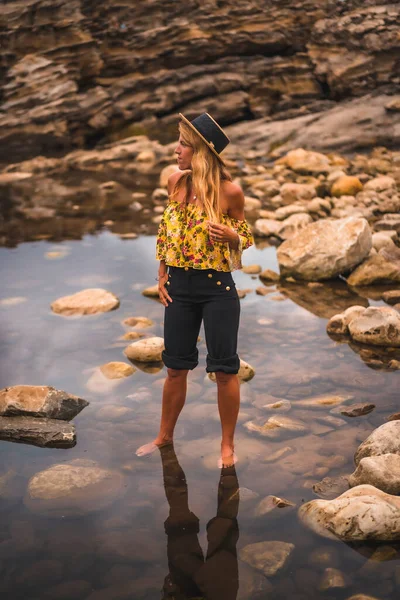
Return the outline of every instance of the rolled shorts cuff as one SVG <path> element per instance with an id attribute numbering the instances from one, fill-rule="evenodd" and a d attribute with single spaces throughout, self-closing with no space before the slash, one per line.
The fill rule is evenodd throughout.
<path id="1" fill-rule="evenodd" d="M 186 369 L 193 370 L 198 364 L 198 351 L 196 348 L 196 351 L 189 355 L 184 357 L 169 356 L 165 351 L 165 349 L 162 353 L 162 360 L 167 368 L 178 369 Z"/>
<path id="2" fill-rule="evenodd" d="M 206 372 L 214 372 L 221 371 L 230 374 L 237 374 L 239 370 L 240 366 L 240 360 L 238 354 L 235 354 L 231 356 L 226 358 L 220 358 L 216 359 L 211 357 L 212 356 L 207 355 L 206 360 Z"/>

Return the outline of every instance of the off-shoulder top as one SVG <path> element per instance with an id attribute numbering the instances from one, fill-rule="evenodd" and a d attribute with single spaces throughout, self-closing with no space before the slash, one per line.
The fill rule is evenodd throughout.
<path id="1" fill-rule="evenodd" d="M 206 269 L 210 268 L 220 271 L 231 271 L 242 268 L 241 258 L 242 252 L 255 242 L 249 225 L 246 220 L 239 220 L 226 214 L 222 215 L 221 222 L 237 232 L 239 236 L 239 245 L 236 250 L 231 249 L 228 242 L 212 242 L 209 237 L 207 224 L 208 218 L 206 212 L 196 205 L 191 203 L 186 204 L 186 221 L 185 217 L 185 208 L 180 201 L 170 200 L 164 211 L 158 230 L 156 246 L 156 260 L 165 260 L 166 265 L 182 267 L 188 266 L 198 269 Z"/>

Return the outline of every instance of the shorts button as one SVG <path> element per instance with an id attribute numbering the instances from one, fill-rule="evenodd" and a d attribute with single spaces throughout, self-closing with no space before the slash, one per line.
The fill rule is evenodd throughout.
<path id="1" fill-rule="evenodd" d="M 186 265 L 184 268 L 187 272 L 188 268 Z"/>
<path id="2" fill-rule="evenodd" d="M 211 274 L 213 273 L 209 273 L 208 276 L 210 278 L 212 278 L 213 275 Z"/>
<path id="3" fill-rule="evenodd" d="M 230 286 L 226 286 L 226 290 L 230 291 L 228 290 L 230 290 Z"/>
<path id="4" fill-rule="evenodd" d="M 221 285 L 221 281 L 217 281 L 217 285 Z"/>

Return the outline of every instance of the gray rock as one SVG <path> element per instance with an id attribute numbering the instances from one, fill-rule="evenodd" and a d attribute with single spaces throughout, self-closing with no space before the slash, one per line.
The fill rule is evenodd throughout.
<path id="1" fill-rule="evenodd" d="M 75 428 L 73 424 L 54 419 L 20 416 L 18 417 L 0 417 L 0 440 L 23 443 L 41 447 L 56 448 L 70 448 L 76 446 L 76 437 Z"/>
<path id="2" fill-rule="evenodd" d="M 56 419 L 69 420 L 76 416 L 82 409 L 89 405 L 89 402 L 76 396 L 49 386 L 16 385 L 11 387 L 3 388 L 0 392 L 0 416 L 19 416 L 46 417 L 50 419 Z"/>

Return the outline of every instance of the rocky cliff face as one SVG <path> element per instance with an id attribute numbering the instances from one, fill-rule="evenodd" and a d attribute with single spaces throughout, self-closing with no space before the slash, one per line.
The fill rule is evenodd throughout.
<path id="1" fill-rule="evenodd" d="M 169 142 L 176 133 L 177 112 L 192 114 L 207 110 L 224 125 L 261 118 L 269 120 L 285 119 L 330 109 L 343 100 L 371 93 L 395 94 L 400 88 L 400 4 L 368 0 L 252 0 L 239 4 L 231 0 L 189 0 L 184 4 L 168 1 L 125 2 L 88 0 L 3 0 L 0 10 L 0 160 L 4 163 L 25 159 L 40 154 L 56 157 L 70 150 L 141 133 Z"/>

